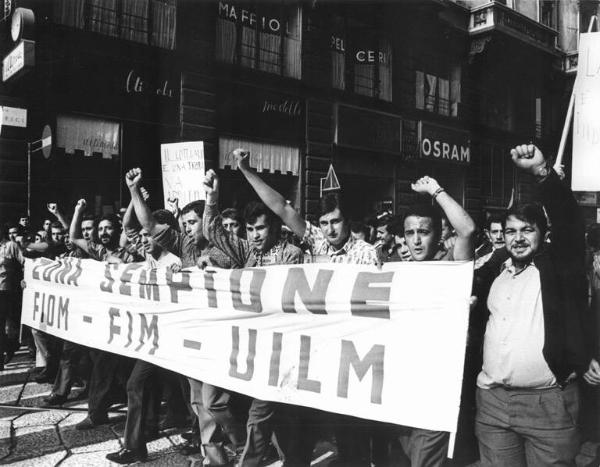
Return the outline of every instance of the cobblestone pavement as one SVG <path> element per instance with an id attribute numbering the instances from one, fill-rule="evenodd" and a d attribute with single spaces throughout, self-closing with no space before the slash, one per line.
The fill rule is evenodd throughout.
<path id="1" fill-rule="evenodd" d="M 0 375 L 0 465 L 45 467 L 50 466 L 73 467 L 117 465 L 105 460 L 106 454 L 121 449 L 126 410 L 125 406 L 113 406 L 110 416 L 110 423 L 87 431 L 76 430 L 75 425 L 87 416 L 87 403 L 85 399 L 77 400 L 81 389 L 72 391 L 69 401 L 60 408 L 43 408 L 42 398 L 50 394 L 51 384 L 39 384 L 33 381 L 33 359 L 22 349 Z M 201 459 L 181 455 L 177 448 L 184 441 L 177 430 L 161 431 L 161 437 L 147 444 L 149 459 L 143 465 L 151 466 L 174 466 L 201 467 Z M 313 455 L 312 467 L 326 467 L 335 457 L 335 445 L 324 440 L 318 444 Z M 577 467 L 596 467 L 589 462 L 595 457 L 598 444 L 585 443 L 577 460 Z M 406 467 L 406 460 L 403 455 L 392 451 L 393 467 Z M 448 462 L 447 467 L 462 467 L 466 464 Z M 281 467 L 281 462 L 277 461 L 267 467 Z M 477 467 L 476 463 L 467 467 Z"/>
<path id="2" fill-rule="evenodd" d="M 87 400 L 77 400 L 81 389 L 72 391 L 69 401 L 60 408 L 43 408 L 43 397 L 49 396 L 52 384 L 38 384 L 33 380 L 34 361 L 23 348 L 0 375 L 0 464 L 5 465 L 42 467 L 51 466 L 72 467 L 117 465 L 105 459 L 106 454 L 122 448 L 122 438 L 126 414 L 124 406 L 113 406 L 109 424 L 85 431 L 76 430 L 75 425 L 87 416 Z M 182 466 L 199 467 L 202 459 L 182 456 L 176 448 L 185 442 L 177 430 L 161 431 L 161 437 L 147 444 L 148 452 L 148 461 L 142 464 L 149 466 Z M 334 451 L 321 443 L 314 466 L 324 466 L 333 458 Z M 281 465 L 280 461 L 272 463 L 269 467 L 277 467 Z"/>

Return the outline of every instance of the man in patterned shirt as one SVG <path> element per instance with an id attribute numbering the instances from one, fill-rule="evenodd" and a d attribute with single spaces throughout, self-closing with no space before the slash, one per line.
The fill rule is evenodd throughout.
<path id="1" fill-rule="evenodd" d="M 375 248 L 363 240 L 353 238 L 350 233 L 350 223 L 347 217 L 343 197 L 337 193 L 331 193 L 321 198 L 321 211 L 318 228 L 302 218 L 298 212 L 280 194 L 265 183 L 249 166 L 249 152 L 242 149 L 236 149 L 233 154 L 240 170 L 261 199 L 304 243 L 309 245 L 316 261 L 349 264 L 378 264 Z M 338 446 L 338 455 L 341 465 L 368 465 L 370 456 L 370 442 L 371 428 L 369 423 L 357 418 L 339 415 L 334 415 L 335 434 Z M 294 462 L 310 463 L 310 456 L 314 440 L 309 439 L 312 434 L 308 429 L 298 434 L 302 438 L 300 451 L 294 454 L 299 457 Z M 296 408 L 296 416 L 302 420 L 299 424 L 315 422 L 311 418 L 315 412 L 305 408 Z"/>
<path id="2" fill-rule="evenodd" d="M 203 222 L 204 232 L 209 241 L 232 260 L 232 268 L 263 266 L 279 264 L 298 264 L 303 262 L 303 255 L 300 249 L 286 241 L 280 240 L 281 222 L 263 203 L 253 202 L 249 203 L 244 212 L 247 239 L 240 238 L 224 225 L 222 215 L 218 215 L 219 181 L 214 170 L 208 170 L 203 184 L 207 195 Z M 247 434 L 240 461 L 240 465 L 247 467 L 258 466 L 267 451 L 273 431 L 273 422 L 277 405 L 268 401 L 253 399 L 249 410 L 247 426 Z M 228 406 L 231 396 L 226 390 L 204 383 L 203 390 L 203 400 L 208 409 L 217 419 L 222 418 L 223 408 Z M 243 436 L 233 430 L 233 425 L 227 420 L 221 421 L 230 424 L 228 433 L 235 446 Z"/>

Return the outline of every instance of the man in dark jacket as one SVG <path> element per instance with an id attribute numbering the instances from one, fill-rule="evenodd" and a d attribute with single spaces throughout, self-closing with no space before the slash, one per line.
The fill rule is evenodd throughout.
<path id="1" fill-rule="evenodd" d="M 482 466 L 573 465 L 579 446 L 577 422 L 579 407 L 578 377 L 589 371 L 590 353 L 587 318 L 584 229 L 583 219 L 570 189 L 562 183 L 539 149 L 533 145 L 521 145 L 510 151 L 516 168 L 535 177 L 541 191 L 541 199 L 551 224 L 552 243 L 545 242 L 549 232 L 546 217 L 541 205 L 531 204 L 513 208 L 507 213 L 505 228 L 506 249 L 495 255 L 477 272 L 476 290 L 481 301 L 487 295 L 488 320 L 484 338 L 483 366 L 478 378 L 476 427 Z"/>

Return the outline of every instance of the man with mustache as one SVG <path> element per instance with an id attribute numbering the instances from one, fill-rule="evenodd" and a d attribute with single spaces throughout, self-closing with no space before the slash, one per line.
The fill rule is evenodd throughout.
<path id="1" fill-rule="evenodd" d="M 241 238 L 226 226 L 223 221 L 223 216 L 218 214 L 219 181 L 215 172 L 211 169 L 207 173 L 204 180 L 204 186 L 207 196 L 203 222 L 206 238 L 220 250 L 230 257 L 234 268 L 262 266 L 281 264 L 298 264 L 303 262 L 303 255 L 300 249 L 286 241 L 280 240 L 281 221 L 267 206 L 259 202 L 252 202 L 247 205 L 243 215 L 246 225 L 246 239 Z M 273 431 L 275 413 L 277 404 L 253 398 L 248 415 L 245 444 L 243 434 L 233 430 L 234 426 L 229 427 L 228 434 L 238 450 L 242 450 L 240 464 L 246 467 L 258 466 L 267 452 Z M 229 392 L 215 386 L 203 384 L 203 402 L 219 423 L 223 425 L 220 414 L 229 403 L 231 397 Z M 208 442 L 203 436 L 204 450 L 208 454 L 209 465 L 219 465 L 219 458 L 210 456 L 210 451 L 220 449 L 219 445 L 212 443 L 212 433 Z M 226 456 L 219 457 L 224 460 Z"/>
<path id="2" fill-rule="evenodd" d="M 132 359 L 96 349 L 91 351 L 91 356 L 93 363 L 92 373 L 89 385 L 88 417 L 76 425 L 77 430 L 87 430 L 109 422 L 107 412 L 113 401 L 111 391 L 114 384 L 126 381 L 133 363 Z M 100 261 L 114 261 L 129 263 L 143 260 L 137 255 L 132 254 L 125 249 L 119 246 L 121 226 L 117 217 L 113 214 L 107 214 L 100 218 L 97 228 L 98 243 L 92 240 L 84 240 L 81 232 L 82 218 L 87 204 L 85 199 L 80 199 L 76 204 L 69 231 L 71 242 L 91 258 Z"/>
<path id="3" fill-rule="evenodd" d="M 476 291 L 481 302 L 485 295 L 489 316 L 483 342 L 483 365 L 477 379 L 477 408 L 475 429 L 479 444 L 481 466 L 499 467 L 535 465 L 574 465 L 579 446 L 578 420 L 580 397 L 577 379 L 582 376 L 590 384 L 600 384 L 600 373 L 593 359 L 593 337 L 589 333 L 585 260 L 584 219 L 570 189 L 562 183 L 550 162 L 535 145 L 520 145 L 510 151 L 514 165 L 537 180 L 542 202 L 551 224 L 552 244 L 544 243 L 549 231 L 545 213 L 539 203 L 512 207 L 507 214 L 504 232 L 506 247 L 504 255 L 496 254 L 477 271 Z"/>

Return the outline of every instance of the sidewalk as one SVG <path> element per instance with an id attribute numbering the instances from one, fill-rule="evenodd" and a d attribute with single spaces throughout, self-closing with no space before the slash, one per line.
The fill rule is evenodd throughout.
<path id="1" fill-rule="evenodd" d="M 21 349 L 0 375 L 0 465 L 47 467 L 52 466 L 70 467 L 95 466 L 117 466 L 104 458 L 106 454 L 119 450 L 122 446 L 122 439 L 126 414 L 126 406 L 114 406 L 109 414 L 111 423 L 91 430 L 81 431 L 75 429 L 75 425 L 87 416 L 87 399 L 76 400 L 82 389 L 73 389 L 69 401 L 60 408 L 44 408 L 42 399 L 50 394 L 52 384 L 38 384 L 33 379 L 34 359 L 30 357 L 25 349 Z M 161 432 L 161 437 L 147 444 L 148 461 L 137 465 L 152 466 L 173 466 L 200 467 L 201 459 L 182 456 L 176 448 L 185 442 L 179 434 L 181 430 L 174 429 Z M 312 466 L 325 467 L 335 456 L 335 447 L 328 443 L 319 443 Z M 278 467 L 282 464 L 278 461 L 268 467 Z"/>
<path id="2" fill-rule="evenodd" d="M 105 454 L 120 450 L 126 413 L 126 408 L 120 407 L 110 413 L 111 423 L 89 431 L 77 431 L 74 426 L 87 416 L 87 400 L 69 400 L 61 409 L 49 408 L 40 408 L 43 404 L 42 399 L 50 393 L 51 384 L 38 384 L 33 381 L 33 359 L 23 350 L 16 354 L 13 360 L 0 375 L 0 464 L 8 464 L 20 466 L 100 466 L 115 465 L 105 459 Z M 177 430 L 162 432 L 163 437 L 148 443 L 149 460 L 144 465 L 169 466 L 167 465 L 188 466 L 192 464 L 192 460 L 179 454 L 176 447 L 184 442 Z M 73 391 L 77 397 L 78 392 Z"/>

